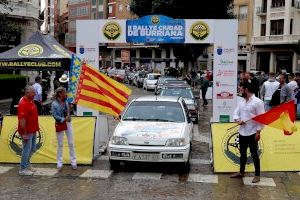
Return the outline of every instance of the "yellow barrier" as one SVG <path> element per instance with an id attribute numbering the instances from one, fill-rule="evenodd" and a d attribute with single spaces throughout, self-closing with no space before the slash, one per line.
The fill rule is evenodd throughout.
<path id="1" fill-rule="evenodd" d="M 259 143 L 259 148 L 258 152 L 260 157 L 261 169 L 263 171 L 299 171 L 300 169 L 300 122 L 296 122 L 296 127 L 297 125 L 299 131 L 290 136 L 285 136 L 282 131 L 266 126 L 261 133 L 261 139 Z M 212 131 L 213 150 L 214 172 L 235 172 L 239 171 L 240 156 L 239 152 L 238 137 L 238 127 L 228 131 L 227 129 L 235 125 L 236 124 L 230 123 L 214 123 L 211 125 Z M 254 172 L 254 167 L 252 159 L 250 153 L 249 148 L 247 154 L 248 158 L 246 167 L 246 171 L 250 172 Z"/>
<path id="2" fill-rule="evenodd" d="M 78 164 L 92 164 L 93 156 L 94 135 L 95 129 L 96 117 L 73 117 L 72 120 L 75 148 L 76 155 Z M 49 116 L 39 116 L 39 122 L 40 130 L 37 135 L 37 152 L 33 156 L 31 160 L 32 163 L 56 163 L 57 142 L 54 121 L 53 117 Z M 16 116 L 5 116 L 3 120 L 3 125 L 0 137 L 0 147 L 1 151 L 0 156 L 0 162 L 5 163 L 19 163 L 22 150 L 22 144 L 21 139 L 17 131 L 17 127 L 18 121 Z M 63 153 L 64 163 L 70 163 L 68 146 L 66 137 L 65 135 L 64 142 L 64 146 Z"/>

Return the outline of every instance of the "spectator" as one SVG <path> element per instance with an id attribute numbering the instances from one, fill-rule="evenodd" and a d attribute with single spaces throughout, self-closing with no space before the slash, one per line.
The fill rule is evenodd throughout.
<path id="1" fill-rule="evenodd" d="M 256 97 L 259 97 L 259 89 L 260 87 L 258 79 L 255 77 L 253 73 L 249 73 L 250 79 L 249 79 L 250 81 L 249 82 L 251 83 L 254 90 L 254 93 Z"/>
<path id="2" fill-rule="evenodd" d="M 209 82 L 207 77 L 205 74 L 202 78 L 201 85 L 201 91 L 203 102 L 203 106 L 207 105 L 208 103 L 206 98 L 206 94 L 209 86 Z"/>
<path id="3" fill-rule="evenodd" d="M 280 84 L 278 88 L 274 93 L 270 102 L 270 106 L 276 106 L 282 103 L 290 101 L 292 98 L 292 92 L 288 85 L 286 83 L 286 79 L 284 74 L 280 74 L 279 77 L 279 82 Z"/>
<path id="4" fill-rule="evenodd" d="M 261 89 L 260 93 L 265 105 L 265 110 L 267 111 L 272 107 L 269 104 L 272 98 L 272 96 L 276 90 L 277 90 L 279 86 L 279 82 L 275 79 L 275 74 L 274 72 L 270 72 L 269 75 L 269 79 L 265 82 L 263 84 L 261 88 Z"/>
<path id="5" fill-rule="evenodd" d="M 64 74 L 59 78 L 60 86 L 65 88 L 67 92 L 68 88 L 68 83 L 69 79 L 67 75 L 65 74 Z"/>
<path id="6" fill-rule="evenodd" d="M 34 102 L 37 108 L 39 116 L 40 115 L 41 115 L 43 111 L 43 103 L 42 105 L 43 100 L 42 96 L 43 94 L 42 87 L 41 83 L 42 85 L 42 78 L 39 76 L 38 75 L 35 79 L 35 82 L 32 87 L 33 87 L 35 91 Z"/>
<path id="7" fill-rule="evenodd" d="M 35 95 L 35 89 L 31 86 L 29 86 L 25 88 L 25 93 L 24 97 L 22 97 L 18 105 L 18 132 L 20 135 L 22 139 L 22 146 L 23 148 L 21 158 L 20 169 L 19 174 L 21 175 L 32 176 L 35 171 L 30 165 L 30 159 L 33 154 L 36 150 L 36 132 L 39 131 L 38 116 L 38 112 L 33 100 Z"/>

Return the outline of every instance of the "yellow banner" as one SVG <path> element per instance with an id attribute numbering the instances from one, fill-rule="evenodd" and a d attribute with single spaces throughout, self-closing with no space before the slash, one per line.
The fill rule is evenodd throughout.
<path id="1" fill-rule="evenodd" d="M 75 146 L 75 150 L 78 164 L 92 164 L 93 156 L 94 135 L 95 129 L 96 118 L 92 117 L 73 117 L 72 119 L 73 133 Z M 39 122 L 40 130 L 37 135 L 37 152 L 33 156 L 31 160 L 32 163 L 56 163 L 57 141 L 55 129 L 54 121 L 53 117 L 49 116 L 39 116 Z M 16 116 L 6 116 L 3 120 L 3 126 L 1 131 L 0 140 L 0 147 L 1 151 L 0 156 L 0 162 L 5 163 L 19 163 L 22 150 L 22 144 L 21 139 L 17 131 L 18 120 Z M 63 153 L 64 163 L 69 164 L 70 160 L 68 145 L 66 136 L 65 134 L 64 142 L 64 146 Z"/>
<path id="2" fill-rule="evenodd" d="M 300 152 L 300 122 L 296 122 L 299 131 L 290 136 L 285 136 L 283 131 L 266 126 L 261 133 L 261 139 L 259 143 L 259 148 L 258 152 L 260 157 L 261 171 L 300 171 L 300 158 L 299 160 Z M 211 127 L 212 129 L 213 150 L 214 172 L 235 172 L 239 171 L 240 158 L 238 138 L 238 127 L 227 131 L 227 129 L 234 126 L 234 123 L 213 123 Z M 247 156 L 248 158 L 246 167 L 246 171 L 251 172 L 255 171 L 249 148 L 248 149 Z"/>

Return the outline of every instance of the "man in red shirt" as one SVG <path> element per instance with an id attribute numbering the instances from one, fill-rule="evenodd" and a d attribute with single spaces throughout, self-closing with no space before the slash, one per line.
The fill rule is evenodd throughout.
<path id="1" fill-rule="evenodd" d="M 21 159 L 19 175 L 33 175 L 34 171 L 34 170 L 30 165 L 30 159 L 32 155 L 36 150 L 36 133 L 39 129 L 38 120 L 38 111 L 34 103 L 33 99 L 35 95 L 35 89 L 31 86 L 27 86 L 25 89 L 25 93 L 24 97 L 22 97 L 18 105 L 18 131 L 20 135 L 22 138 L 23 149 Z"/>

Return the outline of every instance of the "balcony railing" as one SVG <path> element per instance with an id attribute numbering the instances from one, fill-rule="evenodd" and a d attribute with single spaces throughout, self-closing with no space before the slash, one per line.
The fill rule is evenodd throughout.
<path id="1" fill-rule="evenodd" d="M 271 7 L 272 8 L 276 8 L 285 7 L 285 1 L 281 1 L 283 2 L 277 2 L 272 4 Z"/>
<path id="2" fill-rule="evenodd" d="M 300 35 L 272 35 L 270 36 L 263 36 L 253 37 L 252 42 L 252 43 L 257 44 L 296 44 L 300 38 Z"/>
<path id="3" fill-rule="evenodd" d="M 257 7 L 256 10 L 256 14 L 259 16 L 266 15 L 267 13 L 267 8 L 265 7 Z"/>

